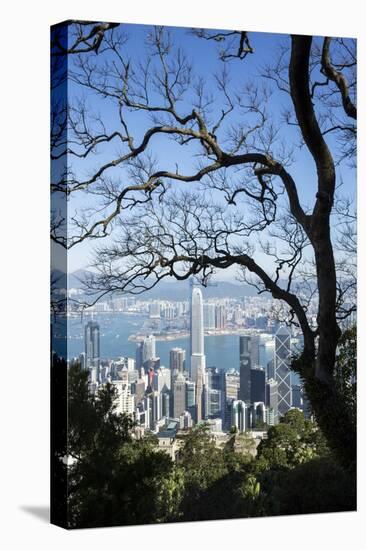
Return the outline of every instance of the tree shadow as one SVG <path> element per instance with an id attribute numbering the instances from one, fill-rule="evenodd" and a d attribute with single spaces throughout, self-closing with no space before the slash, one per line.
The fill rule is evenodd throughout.
<path id="1" fill-rule="evenodd" d="M 25 512 L 32 515 L 45 522 L 49 523 L 50 519 L 50 511 L 49 506 L 21 506 L 20 509 Z"/>

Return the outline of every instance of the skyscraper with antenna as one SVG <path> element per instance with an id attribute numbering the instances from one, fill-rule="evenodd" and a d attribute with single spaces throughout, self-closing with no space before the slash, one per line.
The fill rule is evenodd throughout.
<path id="1" fill-rule="evenodd" d="M 191 377 L 196 385 L 196 422 L 201 421 L 203 417 L 202 400 L 205 380 L 206 366 L 206 358 L 204 352 L 204 336 L 203 313 L 203 299 L 201 290 L 195 286 L 192 287 L 191 312 Z"/>

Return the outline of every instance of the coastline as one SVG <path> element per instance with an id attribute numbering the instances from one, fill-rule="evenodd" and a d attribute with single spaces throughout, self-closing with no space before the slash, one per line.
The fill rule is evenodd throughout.
<path id="1" fill-rule="evenodd" d="M 204 331 L 204 337 L 215 336 L 224 336 L 237 335 L 239 336 L 245 334 L 252 329 L 234 328 L 233 329 L 219 330 L 214 330 Z M 150 331 L 154 336 L 156 341 L 172 341 L 190 337 L 189 331 L 184 331 L 171 333 L 159 334 L 155 334 L 154 331 Z M 146 333 L 137 333 L 135 334 L 131 334 L 128 338 L 128 340 L 134 342 L 138 342 L 142 340 L 146 337 Z"/>

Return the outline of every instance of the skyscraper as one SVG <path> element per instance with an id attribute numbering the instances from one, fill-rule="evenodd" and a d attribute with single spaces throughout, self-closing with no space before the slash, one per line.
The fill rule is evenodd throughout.
<path id="1" fill-rule="evenodd" d="M 225 305 L 216 305 L 215 312 L 215 325 L 216 329 L 223 330 L 226 326 L 226 310 Z"/>
<path id="2" fill-rule="evenodd" d="M 275 338 L 275 379 L 278 384 L 278 412 L 280 416 L 283 416 L 292 406 L 291 372 L 289 367 L 291 356 L 291 338 L 290 331 L 285 326 L 281 326 L 276 333 Z"/>
<path id="3" fill-rule="evenodd" d="M 154 391 L 150 394 L 152 409 L 152 419 L 153 427 L 155 427 L 157 422 L 161 419 L 162 415 L 162 403 L 161 396 L 160 392 Z"/>
<path id="4" fill-rule="evenodd" d="M 150 360 L 156 358 L 155 339 L 154 335 L 150 335 L 146 337 L 145 338 L 143 342 L 143 363 Z"/>
<path id="5" fill-rule="evenodd" d="M 219 390 L 223 392 L 225 391 L 225 377 L 226 371 L 223 369 L 215 367 L 208 367 L 207 370 L 210 388 Z"/>
<path id="6" fill-rule="evenodd" d="M 145 393 L 145 382 L 143 379 L 139 379 L 135 382 L 131 383 L 131 394 L 134 395 L 135 402 L 135 406 L 138 406 L 143 400 Z"/>
<path id="7" fill-rule="evenodd" d="M 240 376 L 238 372 L 233 369 L 229 369 L 225 374 L 225 389 L 226 397 L 232 399 L 237 400 L 239 395 L 240 387 Z"/>
<path id="8" fill-rule="evenodd" d="M 223 369 L 219 369 L 215 367 L 211 367 L 207 369 L 208 386 L 210 391 L 213 390 L 218 390 L 221 396 L 220 411 L 221 411 L 220 416 L 224 419 L 225 412 L 226 398 L 226 373 Z M 237 398 L 237 394 L 235 397 Z"/>
<path id="9" fill-rule="evenodd" d="M 94 369 L 94 375 L 97 380 L 99 375 L 100 357 L 100 328 L 98 323 L 94 321 L 89 321 L 85 327 L 85 364 L 86 368 L 90 369 Z"/>
<path id="10" fill-rule="evenodd" d="M 115 401 L 116 405 L 116 412 L 121 414 L 125 414 L 132 415 L 134 411 L 134 395 L 131 394 L 131 389 L 130 384 L 126 383 L 121 380 L 112 381 L 113 386 L 117 389 L 117 393 Z"/>
<path id="11" fill-rule="evenodd" d="M 267 362 L 267 378 L 270 379 L 274 379 L 275 377 L 275 363 L 274 358 Z"/>
<path id="12" fill-rule="evenodd" d="M 273 411 L 273 423 L 274 425 L 278 423 L 278 386 L 277 382 L 273 379 L 269 379 L 266 384 L 266 396 L 265 403 L 268 411 Z"/>
<path id="13" fill-rule="evenodd" d="M 152 368 L 153 372 L 155 369 L 155 371 L 160 368 L 160 359 L 159 357 L 155 357 L 147 360 L 143 363 L 143 367 L 145 371 L 145 372 L 149 372 Z"/>
<path id="14" fill-rule="evenodd" d="M 136 360 L 136 368 L 140 370 L 143 365 L 143 349 L 144 345 L 142 341 L 141 341 L 137 343 L 136 348 L 136 356 L 135 354 Z"/>
<path id="15" fill-rule="evenodd" d="M 246 335 L 240 336 L 239 343 L 240 369 L 240 380 L 239 399 L 248 404 L 251 402 L 251 368 L 259 365 L 259 338 L 256 336 L 251 336 Z"/>
<path id="16" fill-rule="evenodd" d="M 258 402 L 265 402 L 265 397 L 266 375 L 265 370 L 259 367 L 251 369 L 250 373 L 251 377 L 251 403 Z"/>
<path id="17" fill-rule="evenodd" d="M 165 391 L 165 390 L 161 393 L 162 409 L 162 415 L 168 418 L 169 418 L 171 413 L 170 408 L 170 391 Z"/>
<path id="18" fill-rule="evenodd" d="M 261 341 L 259 335 L 252 335 L 251 338 L 251 367 L 254 368 L 261 366 L 260 363 L 260 345 Z"/>
<path id="19" fill-rule="evenodd" d="M 172 372 L 174 371 L 183 372 L 185 368 L 185 361 L 186 353 L 184 349 L 177 347 L 176 348 L 172 348 L 170 351 L 170 368 Z"/>
<path id="20" fill-rule="evenodd" d="M 186 383 L 186 409 L 192 416 L 193 418 L 195 415 L 195 406 L 196 402 L 195 391 L 195 382 L 187 380 Z"/>
<path id="21" fill-rule="evenodd" d="M 240 376 L 239 399 L 243 401 L 249 405 L 251 397 L 250 394 L 250 372 L 252 365 L 251 357 L 252 347 L 252 341 L 251 336 L 240 336 L 239 341 L 239 349 L 240 371 Z"/>
<path id="22" fill-rule="evenodd" d="M 185 411 L 186 407 L 186 381 L 183 375 L 179 373 L 174 383 L 173 388 L 173 418 L 179 418 L 181 414 Z"/>
<path id="23" fill-rule="evenodd" d="M 202 398 L 205 373 L 205 365 L 206 359 L 204 353 L 204 338 L 203 315 L 203 301 L 201 289 L 193 286 L 192 293 L 191 318 L 191 376 L 196 385 L 196 422 L 201 421 L 203 416 L 202 405 Z"/>
<path id="24" fill-rule="evenodd" d="M 153 379 L 153 387 L 155 391 L 161 392 L 172 389 L 171 388 L 171 370 L 164 367 L 160 367 L 154 372 Z"/>
<path id="25" fill-rule="evenodd" d="M 217 418 L 223 416 L 222 405 L 222 392 L 219 390 L 210 388 L 207 392 L 207 414 L 208 418 Z"/>

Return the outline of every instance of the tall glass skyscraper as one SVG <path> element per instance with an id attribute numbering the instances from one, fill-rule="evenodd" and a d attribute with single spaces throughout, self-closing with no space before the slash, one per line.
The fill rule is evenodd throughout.
<path id="1" fill-rule="evenodd" d="M 247 404 L 251 404 L 251 368 L 259 365 L 259 338 L 256 336 L 245 335 L 240 337 L 239 342 L 240 377 L 239 399 L 243 401 Z"/>
<path id="2" fill-rule="evenodd" d="M 174 418 L 178 418 L 186 409 L 186 381 L 183 374 L 179 373 L 174 383 L 173 388 L 173 414 Z"/>
<path id="3" fill-rule="evenodd" d="M 89 321 L 85 326 L 84 340 L 85 348 L 85 355 L 84 357 L 85 361 L 84 366 L 89 372 L 90 381 L 94 384 L 97 384 L 100 380 L 100 328 L 98 323 L 93 321 Z"/>
<path id="4" fill-rule="evenodd" d="M 193 418 L 195 417 L 195 411 L 196 399 L 195 394 L 196 396 L 196 391 L 195 382 L 187 380 L 186 383 L 186 410 L 190 413 Z"/>
<path id="5" fill-rule="evenodd" d="M 266 373 L 264 369 L 259 367 L 251 369 L 250 373 L 251 379 L 251 403 L 260 402 L 265 402 Z"/>
<path id="6" fill-rule="evenodd" d="M 278 393 L 278 412 L 280 416 L 283 416 L 292 406 L 291 372 L 289 367 L 291 356 L 291 334 L 287 327 L 281 326 L 278 330 L 275 336 L 275 379 L 278 385 L 277 389 Z"/>
<path id="7" fill-rule="evenodd" d="M 86 368 L 90 369 L 95 368 L 98 374 L 100 362 L 100 328 L 98 323 L 94 321 L 90 321 L 86 324 L 85 329 L 84 341 L 85 343 L 85 364 Z"/>
<path id="8" fill-rule="evenodd" d="M 277 382 L 273 379 L 269 379 L 266 384 L 266 398 L 265 403 L 268 411 L 272 410 L 273 420 L 273 425 L 278 424 L 278 389 L 277 391 L 278 386 Z"/>
<path id="9" fill-rule="evenodd" d="M 192 290 L 191 313 L 191 376 L 196 385 L 196 422 L 201 421 L 203 417 L 202 404 L 202 398 L 205 374 L 206 359 L 204 353 L 204 337 L 203 314 L 203 302 L 202 293 L 200 289 L 194 286 Z"/>

